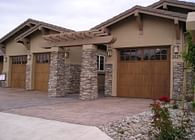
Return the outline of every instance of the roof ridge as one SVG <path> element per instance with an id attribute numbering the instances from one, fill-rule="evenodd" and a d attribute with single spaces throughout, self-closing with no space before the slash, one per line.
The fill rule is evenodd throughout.
<path id="1" fill-rule="evenodd" d="M 35 20 L 35 19 L 30 18 L 27 20 L 39 23 L 47 26 L 48 24 L 48 26 L 56 28 L 61 29 L 65 31 L 75 31 L 67 28 L 64 28 L 64 27 L 53 24 L 39 20 Z"/>
<path id="2" fill-rule="evenodd" d="M 169 2 L 174 4 L 178 4 L 190 6 L 195 6 L 195 3 L 193 2 L 184 1 L 180 0 L 159 0 L 161 1 L 157 1 L 157 2 L 150 5 L 147 7 L 152 7 L 153 8 L 163 3 L 164 2 Z"/>
<path id="3" fill-rule="evenodd" d="M 117 20 L 122 17 L 129 14 L 134 11 L 137 10 L 148 10 L 150 12 L 154 12 L 158 14 L 162 14 L 174 17 L 186 18 L 185 19 L 187 18 L 187 14 L 178 13 L 176 12 L 163 10 L 159 9 L 155 9 L 150 7 L 145 7 L 137 5 L 133 7 L 113 17 L 109 19 L 104 22 L 100 23 L 101 24 L 94 26 L 96 27 L 90 28 L 93 29 L 100 28 L 106 25 L 107 24 L 108 24 L 114 21 L 115 20 Z"/>
<path id="4" fill-rule="evenodd" d="M 55 29 L 60 32 L 60 31 L 67 32 L 71 32 L 75 30 L 68 29 L 60 26 L 59 26 L 52 24 L 37 20 L 30 18 L 29 18 L 15 28 L 13 29 L 4 36 L 1 38 L 0 39 L 0 43 L 2 43 L 16 33 L 24 27 L 27 23 L 31 23 L 35 24 L 35 26 L 39 24 L 42 24 L 43 26 L 47 26 Z M 28 31 L 29 30 L 31 29 L 28 29 L 28 30 L 24 32 L 24 33 Z"/>

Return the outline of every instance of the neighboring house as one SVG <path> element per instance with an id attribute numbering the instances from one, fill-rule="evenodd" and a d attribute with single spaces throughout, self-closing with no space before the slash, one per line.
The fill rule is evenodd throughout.
<path id="1" fill-rule="evenodd" d="M 112 96 L 126 97 L 147 98 L 157 98 L 164 95 L 176 98 L 182 93 L 183 71 L 183 61 L 180 56 L 185 44 L 186 21 L 188 12 L 195 11 L 195 3 L 185 2 L 174 0 L 162 0 L 147 7 L 136 6 L 102 23 L 87 31 L 77 32 L 48 24 L 32 20 L 28 20 L 0 40 L 1 47 L 5 54 L 4 55 L 3 73 L 6 73 L 7 78 L 3 85 L 5 87 L 10 87 L 25 88 L 28 90 L 35 90 L 48 91 L 48 95 L 54 97 L 64 96 L 69 93 L 79 93 L 81 99 L 96 99 L 98 96 L 98 89 L 104 92 L 105 95 Z"/>

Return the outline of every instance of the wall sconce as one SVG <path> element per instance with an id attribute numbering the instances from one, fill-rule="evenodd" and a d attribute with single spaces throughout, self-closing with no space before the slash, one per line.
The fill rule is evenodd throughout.
<path id="1" fill-rule="evenodd" d="M 70 50 L 69 49 L 65 49 L 65 57 L 66 59 L 69 58 L 70 54 Z"/>
<path id="2" fill-rule="evenodd" d="M 30 54 L 28 55 L 27 56 L 27 60 L 29 60 L 30 62 L 31 58 L 31 54 Z"/>
<path id="3" fill-rule="evenodd" d="M 174 54 L 179 54 L 179 45 L 174 45 L 173 50 Z"/>
<path id="4" fill-rule="evenodd" d="M 4 56 L 4 62 L 7 62 L 7 58 L 8 57 Z"/>
<path id="5" fill-rule="evenodd" d="M 107 56 L 110 57 L 112 56 L 112 48 L 111 47 L 107 47 Z"/>

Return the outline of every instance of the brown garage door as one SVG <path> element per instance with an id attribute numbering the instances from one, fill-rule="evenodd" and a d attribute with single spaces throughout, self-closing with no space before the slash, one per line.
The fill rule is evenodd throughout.
<path id="1" fill-rule="evenodd" d="M 2 73 L 3 67 L 3 56 L 0 56 L 0 73 Z"/>
<path id="2" fill-rule="evenodd" d="M 25 88 L 25 82 L 26 74 L 26 70 L 27 56 L 16 56 L 12 57 L 11 75 L 11 87 L 14 88 Z"/>
<path id="3" fill-rule="evenodd" d="M 48 91 L 48 81 L 49 71 L 50 55 L 49 53 L 42 53 L 38 54 L 35 54 L 35 81 L 34 86 L 35 84 L 35 90 L 42 91 Z"/>
<path id="4" fill-rule="evenodd" d="M 168 47 L 158 48 L 145 48 L 125 49 L 119 50 L 118 69 L 118 89 L 117 87 L 118 96 L 126 97 L 147 98 L 154 98 L 152 99 L 158 98 L 161 96 L 169 96 L 170 94 L 170 61 L 169 52 L 170 52 Z"/>

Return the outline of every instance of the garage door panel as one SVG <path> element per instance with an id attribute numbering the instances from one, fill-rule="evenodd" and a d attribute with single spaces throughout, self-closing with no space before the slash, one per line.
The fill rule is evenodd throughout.
<path id="1" fill-rule="evenodd" d="M 134 86 L 129 86 L 126 88 L 129 88 L 129 92 L 127 94 L 126 92 L 126 97 L 136 97 L 136 87 Z"/>
<path id="2" fill-rule="evenodd" d="M 35 90 L 42 91 L 48 91 L 48 79 L 49 75 L 50 55 L 49 53 L 42 53 L 38 54 L 35 54 L 35 75 L 34 73 L 35 77 Z"/>
<path id="3" fill-rule="evenodd" d="M 118 64 L 118 79 L 117 88 L 118 96 L 132 97 L 145 98 L 158 98 L 163 95 L 165 95 L 169 96 L 170 88 L 170 60 L 168 55 L 169 53 L 169 49 L 168 47 L 162 48 L 144 48 L 124 49 L 122 50 L 123 52 L 128 51 L 128 53 L 124 53 L 124 55 L 119 51 L 120 55 L 119 59 Z M 168 56 L 164 57 L 165 53 L 162 53 L 162 50 L 167 50 L 167 55 Z M 137 52 L 142 52 L 141 55 L 137 55 L 136 51 Z M 128 59 L 120 59 L 121 58 L 125 57 L 123 58 L 130 58 Z M 149 55 L 146 58 L 145 55 Z M 148 53 L 145 53 L 145 49 L 146 51 Z M 129 52 L 133 52 L 132 54 Z M 125 55 L 129 55 L 128 57 Z M 160 55 L 162 54 L 163 56 Z M 168 58 L 166 59 L 163 58 Z"/>
<path id="4" fill-rule="evenodd" d="M 121 86 L 119 89 L 120 93 L 120 96 L 123 97 L 128 97 L 128 95 L 130 88 L 127 88 L 127 86 Z"/>
<path id="5" fill-rule="evenodd" d="M 14 56 L 10 58 L 12 59 L 11 73 L 11 87 L 14 88 L 25 88 L 26 71 L 27 56 Z"/>
<path id="6" fill-rule="evenodd" d="M 136 97 L 141 98 L 150 98 L 151 96 L 151 86 L 148 86 L 144 85 L 142 86 L 137 86 L 136 89 Z"/>

